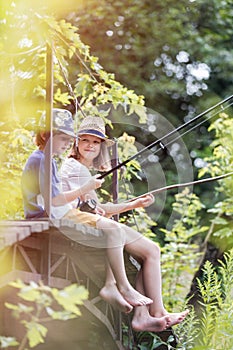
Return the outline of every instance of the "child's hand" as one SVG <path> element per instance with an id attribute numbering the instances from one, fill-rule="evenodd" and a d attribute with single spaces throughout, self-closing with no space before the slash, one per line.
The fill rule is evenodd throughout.
<path id="1" fill-rule="evenodd" d="M 95 210 L 96 214 L 98 214 L 102 216 L 105 216 L 105 210 L 98 206 L 97 206 Z"/>
<path id="2" fill-rule="evenodd" d="M 97 178 L 101 175 L 99 174 L 98 174 L 94 176 L 89 180 L 89 184 L 91 188 L 91 190 L 96 189 L 100 187 L 101 187 L 101 186 L 104 181 L 104 179 L 99 179 Z"/>
<path id="3" fill-rule="evenodd" d="M 81 196 L 82 196 L 100 187 L 104 181 L 104 179 L 99 179 L 97 178 L 101 175 L 98 174 L 94 176 L 93 176 L 82 186 L 81 191 Z"/>
<path id="4" fill-rule="evenodd" d="M 153 202 L 154 204 L 154 196 L 151 194 L 149 194 L 143 197 L 140 197 L 140 198 L 134 201 L 138 202 L 137 205 L 138 203 L 138 207 L 147 207 L 151 205 Z"/>

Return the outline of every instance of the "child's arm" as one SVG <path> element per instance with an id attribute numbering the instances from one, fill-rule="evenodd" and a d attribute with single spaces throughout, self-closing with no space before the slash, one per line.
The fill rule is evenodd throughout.
<path id="1" fill-rule="evenodd" d="M 85 194 L 89 193 L 93 190 L 99 188 L 102 184 L 104 180 L 102 179 L 96 179 L 101 175 L 97 174 L 89 179 L 88 181 L 81 186 L 73 190 L 71 190 L 63 192 L 52 198 L 52 205 L 55 206 L 60 206 L 68 203 L 73 201 L 78 197 L 84 196 Z"/>
<path id="2" fill-rule="evenodd" d="M 138 198 L 138 199 L 130 201 L 131 202 L 125 202 L 117 204 L 112 203 L 100 204 L 101 208 L 103 208 L 106 214 L 106 216 L 110 216 L 115 214 L 119 214 L 127 211 L 141 207 L 146 207 L 150 205 L 154 202 L 154 196 L 152 195 L 146 195 L 148 196 Z"/>

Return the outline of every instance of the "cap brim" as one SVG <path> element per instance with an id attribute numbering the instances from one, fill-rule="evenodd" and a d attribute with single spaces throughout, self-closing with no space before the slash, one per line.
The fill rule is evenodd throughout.
<path id="1" fill-rule="evenodd" d="M 108 147 L 112 146 L 115 142 L 116 141 L 107 138 L 107 136 L 100 132 L 96 130 L 83 130 L 78 132 L 78 136 L 84 135 L 88 135 L 95 136 L 99 138 L 105 142 L 107 146 Z"/>
<path id="2" fill-rule="evenodd" d="M 64 133 L 74 138 L 76 138 L 76 134 L 75 136 L 74 132 L 70 131 L 61 131 Z"/>

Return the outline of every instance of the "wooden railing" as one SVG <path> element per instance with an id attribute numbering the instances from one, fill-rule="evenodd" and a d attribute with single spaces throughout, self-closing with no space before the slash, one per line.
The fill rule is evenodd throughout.
<path id="1" fill-rule="evenodd" d="M 94 322 L 101 323 L 106 329 L 112 339 L 116 349 L 123 349 L 122 342 L 121 314 L 106 303 L 99 296 L 99 290 L 104 285 L 105 277 L 105 249 L 101 248 L 95 248 L 95 242 L 102 239 L 102 232 L 88 226 L 74 223 L 71 221 L 62 219 L 60 220 L 39 220 L 5 221 L 0 223 L 0 291 L 8 285 L 8 283 L 19 278 L 25 282 L 34 281 L 42 281 L 47 285 L 58 288 L 63 288 L 72 283 L 77 283 L 86 287 L 89 292 L 89 299 L 84 303 L 83 314 L 87 313 L 91 314 L 90 319 Z M 130 279 L 135 277 L 136 269 L 129 261 L 127 264 L 127 272 Z M 10 322 L 5 322 L 3 327 L 6 334 L 9 331 L 8 326 Z M 4 297 L 0 306 L 2 318 L 5 312 L 3 307 Z M 111 350 L 115 348 L 112 346 Z"/>

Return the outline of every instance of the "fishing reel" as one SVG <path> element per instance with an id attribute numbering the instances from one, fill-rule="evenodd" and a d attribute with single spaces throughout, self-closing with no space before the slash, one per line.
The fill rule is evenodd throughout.
<path id="1" fill-rule="evenodd" d="M 97 202 L 93 199 L 88 199 L 88 200 L 81 202 L 79 206 L 80 211 L 92 213 L 95 213 L 96 205 L 97 207 Z"/>

